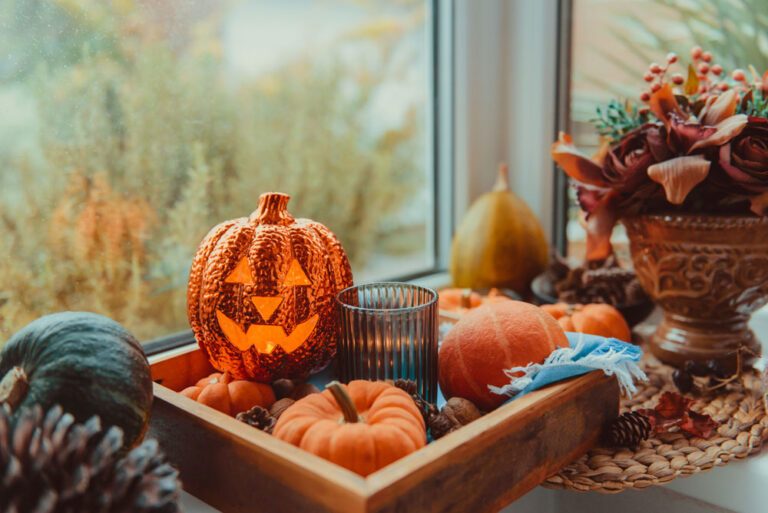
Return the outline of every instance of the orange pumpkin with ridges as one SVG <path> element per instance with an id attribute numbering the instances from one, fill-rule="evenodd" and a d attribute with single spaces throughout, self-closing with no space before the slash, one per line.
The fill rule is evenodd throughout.
<path id="1" fill-rule="evenodd" d="M 357 473 L 366 476 L 413 452 L 426 445 L 426 430 L 423 418 L 411 397 L 403 391 L 385 382 L 354 380 L 345 386 L 334 382 L 323 392 L 305 397 L 286 409 L 279 418 L 273 432 L 274 436 Z"/>
<path id="2" fill-rule="evenodd" d="M 590 304 L 584 305 L 576 304 L 559 303 L 551 305 L 543 305 L 542 308 L 548 313 L 554 317 L 565 331 L 576 332 L 614 338 L 627 342 L 631 341 L 631 331 L 626 321 L 620 312 L 612 306 L 607 304 Z"/>
<path id="3" fill-rule="evenodd" d="M 502 386 L 510 381 L 503 371 L 512 367 L 543 362 L 555 348 L 568 347 L 568 340 L 563 330 L 554 318 L 536 306 L 524 302 L 502 299 L 496 299 L 470 311 L 459 320 L 446 336 L 439 351 L 439 381 L 441 389 L 446 398 L 457 396 L 467 399 L 483 410 L 493 410 L 509 398 L 490 392 L 487 385 Z"/>
<path id="4" fill-rule="evenodd" d="M 346 254 L 336 237 L 322 224 L 306 219 L 295 219 L 287 210 L 289 196 L 281 193 L 266 193 L 260 197 L 258 209 L 248 217 L 227 221 L 212 229 L 199 246 L 191 268 L 188 289 L 188 317 L 198 343 L 216 370 L 230 372 L 235 378 L 251 378 L 265 383 L 281 378 L 302 378 L 327 366 L 335 354 L 337 325 L 334 300 L 339 291 L 352 285 L 352 273 Z"/>
<path id="5" fill-rule="evenodd" d="M 257 405 L 268 409 L 275 401 L 275 396 L 270 385 L 244 380 L 234 380 L 229 373 L 214 373 L 200 380 L 193 386 L 183 389 L 180 393 L 189 398 L 232 416 L 249 409 Z"/>

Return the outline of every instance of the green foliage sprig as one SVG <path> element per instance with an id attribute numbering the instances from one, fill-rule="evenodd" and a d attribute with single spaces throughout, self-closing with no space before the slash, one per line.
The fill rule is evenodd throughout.
<path id="1" fill-rule="evenodd" d="M 752 98 L 746 102 L 746 106 L 744 106 L 740 103 L 739 108 L 736 112 L 745 114 L 749 116 L 768 118 L 768 100 L 759 89 L 752 89 Z"/>
<path id="2" fill-rule="evenodd" d="M 597 117 L 590 120 L 600 135 L 609 137 L 613 141 L 619 141 L 624 135 L 648 122 L 648 115 L 647 111 L 642 111 L 638 109 L 636 105 L 626 102 L 623 104 L 615 100 L 611 100 L 605 107 L 598 106 L 596 109 Z"/>

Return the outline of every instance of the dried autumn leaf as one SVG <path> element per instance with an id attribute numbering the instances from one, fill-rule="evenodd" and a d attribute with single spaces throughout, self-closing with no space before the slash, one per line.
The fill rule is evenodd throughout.
<path id="1" fill-rule="evenodd" d="M 655 408 L 636 410 L 649 419 L 654 432 L 658 434 L 668 432 L 676 427 L 693 436 L 707 438 L 713 434 L 720 424 L 708 415 L 690 410 L 694 400 L 672 392 L 664 392 Z"/>
<path id="2" fill-rule="evenodd" d="M 685 117 L 676 99 L 672 88 L 670 84 L 666 82 L 659 90 L 652 94 L 649 103 L 649 108 L 657 118 L 663 121 L 665 125 L 669 124 L 671 115 L 675 115 L 684 119 Z"/>
<path id="3" fill-rule="evenodd" d="M 716 125 L 722 121 L 734 115 L 739 101 L 738 92 L 734 89 L 731 89 L 719 95 L 708 98 L 699 115 L 702 124 L 709 125 Z"/>
<path id="4" fill-rule="evenodd" d="M 608 258 L 612 253 L 612 246 L 610 240 L 612 232 L 618 217 L 616 210 L 612 204 L 616 195 L 612 190 L 597 199 L 595 198 L 589 206 L 589 209 L 584 223 L 587 234 L 586 249 L 586 257 L 588 261 L 599 261 Z M 590 195 L 583 196 L 581 201 L 585 201 Z"/>
<path id="5" fill-rule="evenodd" d="M 748 123 L 748 116 L 744 114 L 737 114 L 724 119 L 715 126 L 715 131 L 710 135 L 694 143 L 691 147 L 688 154 L 698 149 L 714 146 L 721 146 L 725 144 L 741 133 Z"/>
<path id="6" fill-rule="evenodd" d="M 768 208 L 768 190 L 760 194 L 751 198 L 750 199 L 750 208 L 752 212 L 759 216 L 765 215 Z"/>
<path id="7" fill-rule="evenodd" d="M 701 155 L 694 155 L 675 158 L 650 166 L 647 171 L 649 177 L 664 188 L 667 201 L 676 205 L 682 204 L 692 189 L 707 177 L 711 163 Z"/>
<path id="8" fill-rule="evenodd" d="M 716 431 L 720 424 L 708 415 L 689 410 L 683 417 L 680 427 L 681 430 L 693 436 L 707 439 Z"/>
<path id="9" fill-rule="evenodd" d="M 551 150 L 551 156 L 558 166 L 562 168 L 565 173 L 575 180 L 582 183 L 599 187 L 607 187 L 608 184 L 602 179 L 602 170 L 600 166 L 578 150 L 573 144 L 572 138 L 567 134 L 560 132 L 558 141 L 553 144 Z"/>
<path id="10" fill-rule="evenodd" d="M 665 392 L 659 399 L 659 403 L 655 406 L 654 411 L 663 418 L 671 419 L 672 418 L 681 418 L 694 402 L 693 400 L 673 392 Z"/>
<path id="11" fill-rule="evenodd" d="M 688 75 L 683 87 L 685 95 L 691 96 L 697 93 L 699 88 L 699 80 L 698 75 L 693 65 L 689 63 L 688 68 Z"/>

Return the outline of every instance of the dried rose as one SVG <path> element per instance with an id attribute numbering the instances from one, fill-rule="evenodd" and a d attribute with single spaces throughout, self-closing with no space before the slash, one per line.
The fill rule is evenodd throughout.
<path id="1" fill-rule="evenodd" d="M 768 118 L 750 117 L 740 133 L 729 142 L 720 147 L 719 163 L 722 168 L 733 180 L 737 184 L 750 193 L 762 193 L 768 190 Z M 757 214 L 762 215 L 764 210 L 760 209 Z"/>
<path id="2" fill-rule="evenodd" d="M 625 135 L 621 140 L 610 148 L 606 156 L 603 168 L 603 179 L 610 188 L 622 193 L 634 195 L 643 184 L 648 182 L 647 170 L 652 165 L 675 156 L 667 145 L 665 127 L 652 123 L 646 123 Z"/>

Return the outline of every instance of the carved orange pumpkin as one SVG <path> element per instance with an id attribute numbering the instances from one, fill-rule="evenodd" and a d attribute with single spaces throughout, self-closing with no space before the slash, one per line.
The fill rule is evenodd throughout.
<path id="1" fill-rule="evenodd" d="M 335 354 L 337 325 L 334 313 L 334 298 L 339 291 L 352 285 L 352 274 L 346 254 L 335 236 L 322 224 L 306 219 L 295 219 L 287 212 L 288 194 L 266 193 L 261 196 L 257 210 L 249 217 L 226 221 L 213 228 L 200 244 L 191 268 L 188 290 L 188 317 L 197 341 L 216 369 L 229 372 L 238 379 L 249 378 L 267 382 L 280 378 L 299 378 L 324 368 Z"/>

